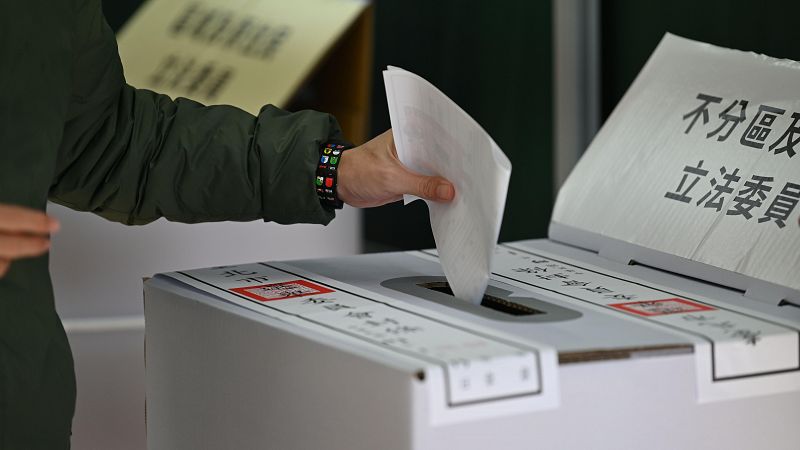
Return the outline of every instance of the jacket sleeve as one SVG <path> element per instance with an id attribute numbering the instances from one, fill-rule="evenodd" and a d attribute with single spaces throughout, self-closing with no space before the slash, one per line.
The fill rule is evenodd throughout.
<path id="1" fill-rule="evenodd" d="M 104 19 L 97 1 L 91 0 L 86 7 L 91 11 L 81 15 L 86 32 L 76 64 L 72 100 L 60 147 L 55 175 L 49 197 L 53 201 L 75 209 L 94 212 L 108 219 L 128 224 L 145 224 L 161 217 L 180 222 L 268 220 L 283 223 L 328 223 L 335 214 L 320 205 L 313 183 L 319 155 L 319 146 L 327 140 L 341 138 L 341 131 L 333 116 L 313 111 L 289 113 L 272 106 L 264 106 L 257 117 L 231 106 L 205 106 L 187 99 L 172 100 L 167 96 L 129 86 L 125 82 L 114 36 Z"/>

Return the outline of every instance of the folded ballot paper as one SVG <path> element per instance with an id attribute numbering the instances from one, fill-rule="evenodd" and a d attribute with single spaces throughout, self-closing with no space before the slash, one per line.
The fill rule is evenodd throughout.
<path id="1" fill-rule="evenodd" d="M 383 72 L 391 122 L 399 159 L 411 169 L 422 174 L 443 176 L 455 185 L 456 194 L 454 200 L 447 204 L 427 201 L 433 234 L 446 277 L 454 294 L 457 298 L 477 304 L 481 302 L 489 280 L 491 260 L 498 238 L 511 171 L 510 161 L 485 130 L 455 103 L 430 83 L 413 73 L 391 66 Z M 404 204 L 420 198 L 406 194 Z"/>

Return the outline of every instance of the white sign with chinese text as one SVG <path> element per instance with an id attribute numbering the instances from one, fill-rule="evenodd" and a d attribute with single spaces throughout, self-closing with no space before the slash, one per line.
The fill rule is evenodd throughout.
<path id="1" fill-rule="evenodd" d="M 552 217 L 552 222 L 683 258 L 800 291 L 800 109 L 800 63 L 711 46 L 667 34 L 561 189 Z"/>

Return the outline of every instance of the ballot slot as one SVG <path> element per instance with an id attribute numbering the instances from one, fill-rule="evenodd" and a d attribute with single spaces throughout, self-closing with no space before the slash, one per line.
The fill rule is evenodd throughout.
<path id="1" fill-rule="evenodd" d="M 800 309 L 800 303 L 794 302 L 784 299 L 782 299 L 778 304 L 779 307 L 786 307 L 784 306 L 793 307 L 799 309 Z"/>
<path id="2" fill-rule="evenodd" d="M 494 320 L 516 322 L 555 322 L 576 319 L 582 316 L 581 312 L 548 301 L 540 296 L 528 291 L 520 292 L 513 291 L 511 286 L 507 289 L 502 288 L 505 284 L 494 280 L 490 281 L 480 304 L 474 304 L 455 297 L 451 288 L 445 277 L 437 276 L 421 277 L 406 277 L 394 278 L 383 281 L 381 285 L 392 290 L 402 292 L 421 299 Z"/>
<path id="3" fill-rule="evenodd" d="M 525 316 L 535 314 L 545 314 L 546 312 L 518 303 L 497 297 L 484 293 L 480 306 L 515 316 Z M 430 282 L 428 283 L 420 283 L 418 286 L 446 294 L 451 296 L 455 296 L 448 282 Z"/>

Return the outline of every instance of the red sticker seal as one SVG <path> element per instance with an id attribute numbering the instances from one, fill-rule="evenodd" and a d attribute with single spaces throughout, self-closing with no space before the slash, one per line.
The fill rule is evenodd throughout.
<path id="1" fill-rule="evenodd" d="M 319 294 L 329 293 L 334 291 L 325 287 L 314 284 L 305 280 L 295 280 L 285 282 L 263 285 L 234 288 L 229 290 L 258 301 L 263 302 L 273 301 Z"/>
<path id="2" fill-rule="evenodd" d="M 655 316 L 715 310 L 713 307 L 706 305 L 679 298 L 671 298 L 667 299 L 631 302 L 611 304 L 609 306 L 628 312 L 643 316 Z"/>

